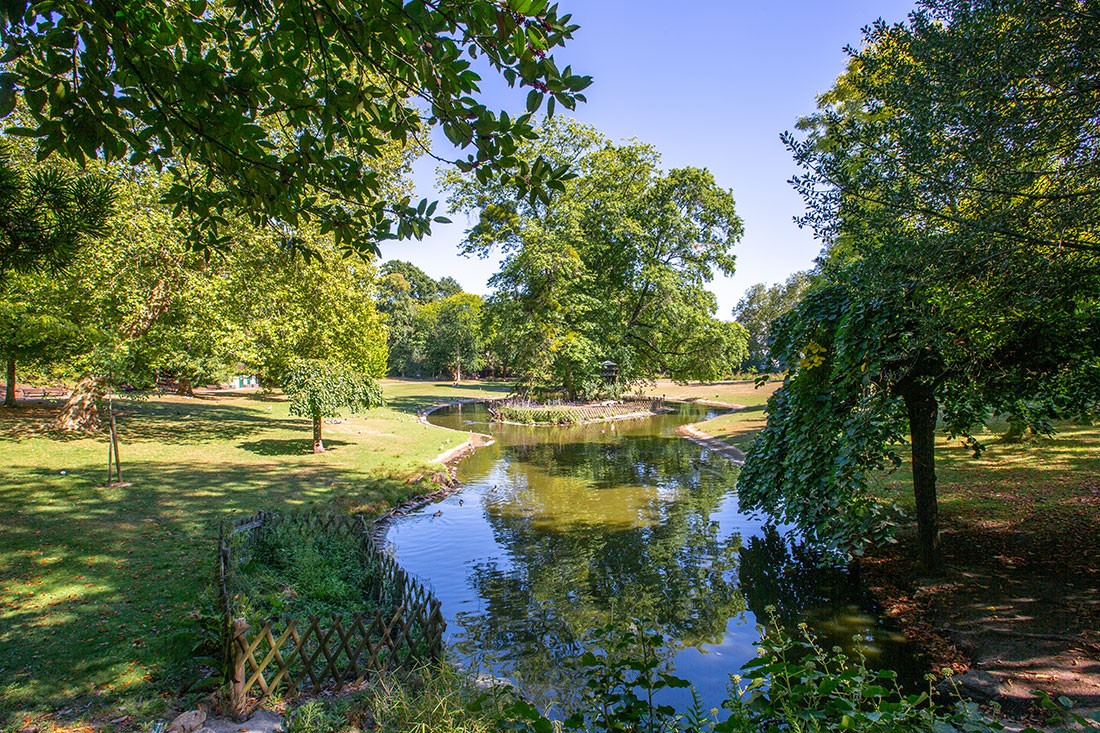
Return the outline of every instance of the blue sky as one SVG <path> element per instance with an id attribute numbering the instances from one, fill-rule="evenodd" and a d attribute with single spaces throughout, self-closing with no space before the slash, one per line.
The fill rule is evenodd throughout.
<path id="1" fill-rule="evenodd" d="M 913 0 L 756 2 L 689 0 L 673 3 L 650 0 L 559 0 L 562 12 L 570 12 L 581 27 L 570 45 L 554 54 L 561 68 L 570 63 L 576 72 L 595 77 L 587 99 L 573 115 L 616 141 L 633 137 L 656 146 L 666 168 L 692 166 L 709 168 L 721 186 L 732 189 L 746 234 L 737 247 L 737 273 L 731 278 L 719 277 L 711 284 L 719 303 L 718 317 L 726 319 L 742 294 L 755 282 L 776 282 L 811 264 L 821 245 L 791 221 L 802 209 L 801 201 L 786 182 L 797 170 L 778 136 L 815 108 L 815 97 L 829 88 L 845 66 L 844 45 L 860 43 L 860 29 L 880 17 L 891 22 L 901 21 L 914 6 Z M 383 258 L 409 260 L 433 277 L 454 276 L 468 292 L 488 293 L 487 279 L 496 271 L 496 259 L 463 258 L 457 248 L 469 221 L 459 213 L 450 225 L 437 225 L 430 239 L 384 244 Z M 442 199 L 434 187 L 436 163 L 422 158 L 415 167 L 416 198 Z M 501 84 L 486 84 L 486 100 L 499 108 L 522 112 L 525 93 L 511 93 Z M 438 154 L 449 154 L 444 140 L 435 142 Z"/>

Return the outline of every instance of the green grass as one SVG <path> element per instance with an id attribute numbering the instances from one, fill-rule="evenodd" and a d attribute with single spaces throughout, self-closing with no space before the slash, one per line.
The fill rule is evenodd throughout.
<path id="1" fill-rule="evenodd" d="M 258 395 L 210 396 L 117 402 L 124 486 L 105 488 L 107 445 L 104 436 L 75 438 L 52 435 L 41 428 L 56 406 L 0 410 L 0 510 L 5 518 L 0 528 L 0 725 L 20 726 L 30 716 L 64 710 L 66 716 L 153 716 L 177 700 L 196 673 L 191 650 L 200 638 L 196 614 L 212 574 L 217 520 L 230 515 L 268 509 L 334 508 L 376 515 L 419 490 L 406 481 L 430 468 L 434 457 L 466 440 L 460 433 L 421 424 L 414 418 L 417 405 L 507 392 L 507 385 L 447 385 L 386 379 L 382 385 L 390 406 L 325 427 L 326 454 L 313 455 L 309 421 L 289 417 L 285 399 Z"/>
<path id="2" fill-rule="evenodd" d="M 699 424 L 698 428 L 709 435 L 745 451 L 766 422 L 765 406 L 769 397 L 781 384 L 781 380 L 773 380 L 759 387 L 751 379 L 725 382 L 682 385 L 667 381 L 661 381 L 646 390 L 647 394 L 664 396 L 670 399 L 697 400 L 736 405 L 742 408 Z"/>
<path id="3" fill-rule="evenodd" d="M 1060 519 L 1097 517 L 1100 513 L 1100 431 L 1100 426 L 1063 422 L 1052 437 L 1034 436 L 1019 442 L 1006 441 L 1003 436 L 1007 426 L 996 424 L 979 437 L 987 448 L 979 459 L 958 439 L 952 440 L 941 434 L 937 439 L 936 452 L 937 489 L 941 514 L 947 519 L 955 518 L 972 523 L 1015 524 L 1029 517 L 1042 516 L 1055 523 Z M 896 499 L 900 504 L 911 509 L 913 504 L 911 477 L 907 461 L 899 470 L 882 478 L 874 488 L 879 495 Z"/>

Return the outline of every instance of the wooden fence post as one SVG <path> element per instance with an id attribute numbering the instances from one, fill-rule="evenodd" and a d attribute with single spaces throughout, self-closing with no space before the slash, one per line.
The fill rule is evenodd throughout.
<path id="1" fill-rule="evenodd" d="M 230 645 L 231 662 L 231 678 L 229 682 L 229 698 L 231 715 L 236 718 L 243 718 L 247 711 L 245 684 L 247 678 L 245 668 L 246 664 L 248 643 L 245 634 L 250 629 L 244 618 L 239 618 L 232 621 L 232 641 Z"/>

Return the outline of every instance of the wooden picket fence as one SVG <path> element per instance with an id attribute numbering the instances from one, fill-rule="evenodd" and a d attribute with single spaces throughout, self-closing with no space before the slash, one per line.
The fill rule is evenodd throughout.
<path id="1" fill-rule="evenodd" d="M 224 617 L 223 648 L 231 714 L 245 716 L 277 692 L 284 696 L 340 689 L 349 684 L 359 684 L 372 674 L 408 665 L 441 660 L 445 625 L 438 600 L 374 543 L 369 524 L 361 517 L 320 514 L 282 514 L 261 512 L 253 516 L 220 525 L 217 573 Z M 233 596 L 234 574 L 262 533 L 278 527 L 283 531 L 300 532 L 303 538 L 321 533 L 350 533 L 366 547 L 364 571 L 372 581 L 363 602 L 367 612 L 327 618 L 269 619 L 259 628 L 251 628 L 236 610 Z"/>

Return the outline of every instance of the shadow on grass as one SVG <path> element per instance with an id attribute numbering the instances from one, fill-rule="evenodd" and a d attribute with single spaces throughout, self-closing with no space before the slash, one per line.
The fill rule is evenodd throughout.
<path id="1" fill-rule="evenodd" d="M 116 401 L 114 409 L 120 438 L 124 443 L 143 442 L 159 442 L 169 444 L 186 444 L 239 439 L 262 431 L 282 429 L 301 429 L 302 421 L 275 418 L 268 414 L 274 401 L 256 398 L 256 407 L 230 404 L 216 397 L 205 396 L 191 400 L 158 401 L 124 400 Z M 51 429 L 50 424 L 60 411 L 60 404 L 0 411 L 0 439 L 21 440 L 40 438 L 63 441 L 80 440 L 106 434 L 102 431 L 95 433 L 61 433 Z M 106 423 L 106 417 L 101 412 L 101 421 Z"/>
<path id="2" fill-rule="evenodd" d="M 398 478 L 378 478 L 322 466 L 302 468 L 260 464 L 201 465 L 134 460 L 124 474 L 130 485 L 102 489 L 100 471 L 87 467 L 60 474 L 51 468 L 19 469 L 0 467 L 0 508 L 5 518 L 0 530 L 0 664 L 5 682 L 0 688 L 0 729 L 23 713 L 89 706 L 90 713 L 126 703 L 131 708 L 142 700 L 176 699 L 203 675 L 195 651 L 217 619 L 207 618 L 218 520 L 266 509 L 289 511 L 312 509 L 339 511 L 339 507 L 359 507 L 378 513 L 417 491 Z M 199 701 L 184 697 L 185 705 Z"/>
<path id="3" fill-rule="evenodd" d="M 452 385 L 445 383 L 424 383 L 424 392 L 387 398 L 386 405 L 396 411 L 412 414 L 423 408 L 460 399 L 481 398 L 487 398 L 498 395 L 503 396 L 509 393 L 512 385 L 504 383 L 479 383 Z M 447 390 L 446 394 L 439 394 L 439 389 Z"/>
<path id="4" fill-rule="evenodd" d="M 310 455 L 314 453 L 310 439 L 294 438 L 292 439 L 263 439 L 239 443 L 237 447 L 255 454 L 265 456 L 289 456 Z M 335 448 L 351 445 L 346 441 L 324 439 L 324 445 L 327 451 L 331 451 Z"/>

